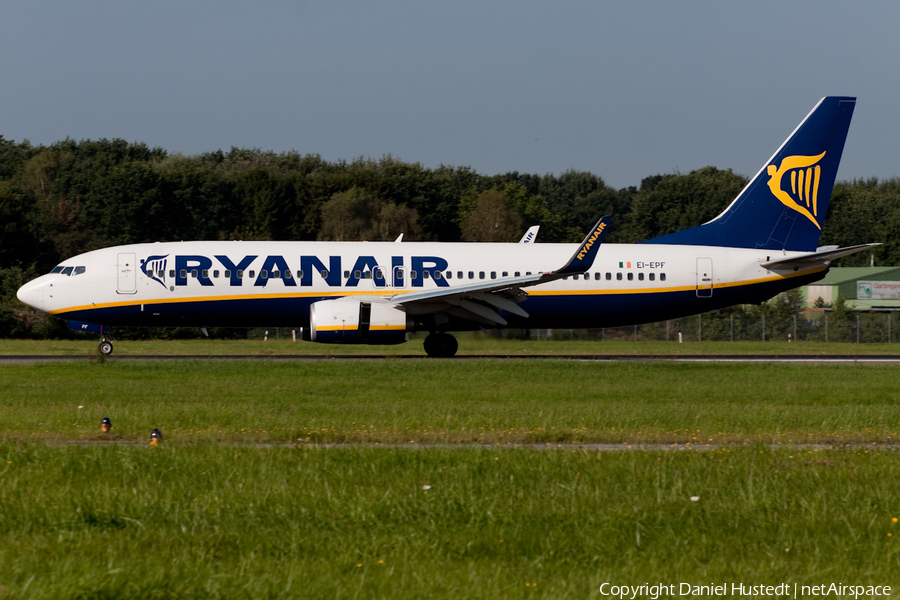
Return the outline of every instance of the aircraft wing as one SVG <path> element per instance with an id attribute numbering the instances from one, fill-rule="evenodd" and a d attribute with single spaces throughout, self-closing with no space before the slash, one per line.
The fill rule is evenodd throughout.
<path id="1" fill-rule="evenodd" d="M 519 307 L 514 299 L 523 299 L 527 294 L 522 289 L 556 280 L 570 275 L 582 273 L 590 269 L 605 235 L 611 216 L 604 216 L 595 225 L 566 264 L 556 271 L 516 277 L 510 277 L 466 285 L 417 292 L 397 294 L 389 298 L 389 302 L 399 306 L 422 309 L 426 312 L 447 312 L 456 316 L 485 324 L 506 326 L 507 322 L 496 311 L 500 309 L 527 319 L 528 313 Z"/>
<path id="2" fill-rule="evenodd" d="M 761 263 L 762 266 L 768 269 L 805 268 L 828 264 L 835 259 L 845 256 L 876 246 L 881 245 L 880 243 L 870 243 L 842 248 L 818 250 L 815 252 L 787 258 L 779 259 Z"/>

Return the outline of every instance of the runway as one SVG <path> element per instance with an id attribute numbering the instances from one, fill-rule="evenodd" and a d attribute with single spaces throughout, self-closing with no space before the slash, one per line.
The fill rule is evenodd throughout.
<path id="1" fill-rule="evenodd" d="M 26 364 L 51 362 L 130 361 L 165 361 L 202 360 L 221 361 L 225 360 L 316 361 L 330 360 L 339 361 L 420 360 L 462 361 L 471 360 L 560 360 L 598 362 L 711 362 L 734 363 L 791 363 L 814 364 L 875 364 L 900 365 L 900 355 L 871 355 L 867 354 L 849 355 L 736 355 L 723 354 L 667 355 L 638 354 L 618 355 L 509 354 L 505 355 L 481 354 L 466 354 L 448 358 L 430 358 L 423 354 L 385 355 L 364 354 L 330 355 L 301 354 L 295 355 L 263 355 L 259 354 L 227 355 L 197 355 L 193 354 L 175 355 L 130 355 L 125 354 L 106 357 L 96 355 L 0 355 L 0 364 Z"/>

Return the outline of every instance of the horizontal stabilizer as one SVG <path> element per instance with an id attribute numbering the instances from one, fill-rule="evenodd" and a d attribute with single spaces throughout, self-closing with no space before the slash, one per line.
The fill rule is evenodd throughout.
<path id="1" fill-rule="evenodd" d="M 832 261 L 837 259 L 872 247 L 882 245 L 879 243 L 871 243 L 842 248 L 831 249 L 765 262 L 760 265 L 766 268 L 771 269 L 807 268 L 819 265 L 829 264 Z"/>

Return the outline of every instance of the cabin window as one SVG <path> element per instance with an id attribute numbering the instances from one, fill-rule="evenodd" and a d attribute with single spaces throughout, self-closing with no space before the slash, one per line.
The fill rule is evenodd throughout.
<path id="1" fill-rule="evenodd" d="M 442 273 L 439 271 L 434 271 L 433 278 L 436 280 L 440 280 L 442 277 Z"/>
<path id="2" fill-rule="evenodd" d="M 354 278 L 358 280 L 359 279 L 360 279 L 362 274 L 360 270 L 355 270 L 354 273 Z"/>
<path id="3" fill-rule="evenodd" d="M 414 280 L 415 279 L 418 277 L 418 272 L 414 270 L 411 270 L 410 273 L 410 278 Z"/>
<path id="4" fill-rule="evenodd" d="M 219 270 L 214 270 L 213 273 L 213 278 L 218 278 L 220 273 Z"/>
<path id="5" fill-rule="evenodd" d="M 469 271 L 468 274 L 468 278 L 470 279 L 474 279 L 475 276 L 473 271 Z"/>
<path id="6" fill-rule="evenodd" d="M 209 271 L 207 270 L 203 270 L 202 274 L 204 279 L 208 279 L 209 275 Z"/>
<path id="7" fill-rule="evenodd" d="M 263 279 L 267 279 L 268 277 L 268 271 L 264 269 L 260 273 L 260 278 Z"/>
<path id="8" fill-rule="evenodd" d="M 639 281 L 643 281 L 644 279 L 644 273 L 639 273 L 638 275 L 638 279 Z"/>
<path id="9" fill-rule="evenodd" d="M 296 275 L 298 276 L 296 277 L 302 279 L 304 275 L 304 273 L 302 270 L 298 270 Z M 287 273 L 289 273 L 288 278 L 290 278 L 290 272 Z"/>
<path id="10" fill-rule="evenodd" d="M 61 266 L 57 266 L 51 271 L 51 275 L 52 274 L 60 273 L 63 269 L 63 267 Z"/>
<path id="11" fill-rule="evenodd" d="M 492 271 L 490 275 L 491 279 L 496 279 L 497 277 L 497 273 Z"/>
<path id="12" fill-rule="evenodd" d="M 350 275 L 350 271 L 349 270 L 345 270 L 344 273 L 344 278 L 349 279 Z"/>
<path id="13" fill-rule="evenodd" d="M 86 267 L 82 266 L 76 266 L 73 272 L 73 275 L 78 275 L 82 274 L 86 272 Z"/>
<path id="14" fill-rule="evenodd" d="M 430 275 L 430 271 L 426 270 L 424 270 L 423 273 L 423 278 L 425 279 L 429 279 Z"/>
<path id="15" fill-rule="evenodd" d="M 327 279 L 329 274 L 328 271 L 329 270 L 322 270 L 320 271 L 320 275 L 323 279 Z"/>
<path id="16" fill-rule="evenodd" d="M 198 276 L 198 270 L 196 269 L 192 269 L 191 272 L 191 277 L 193 278 L 197 278 Z"/>
<path id="17" fill-rule="evenodd" d="M 250 270 L 248 273 L 248 277 L 251 278 L 255 277 L 255 272 L 254 270 Z"/>
<path id="18" fill-rule="evenodd" d="M 242 279 L 244 274 L 244 271 L 242 270 L 237 270 L 236 272 L 236 276 L 238 279 Z"/>
<path id="19" fill-rule="evenodd" d="M 666 275 L 665 273 L 661 273 L 660 276 L 660 281 L 665 281 L 666 279 Z"/>
<path id="20" fill-rule="evenodd" d="M 180 272 L 180 276 L 182 279 L 187 277 L 187 270 L 185 269 L 181 269 Z"/>
<path id="21" fill-rule="evenodd" d="M 64 267 L 61 272 L 62 274 L 66 276 L 70 276 L 73 269 L 73 267 L 69 266 L 71 267 Z"/>
<path id="22" fill-rule="evenodd" d="M 502 277 L 508 277 L 508 272 L 504 271 L 502 273 Z"/>
<path id="23" fill-rule="evenodd" d="M 223 274 L 225 278 L 231 278 L 231 271 L 229 270 L 225 270 Z"/>
<path id="24" fill-rule="evenodd" d="M 612 279 L 612 273 L 608 272 L 607 272 L 605 276 L 605 279 L 609 281 L 610 280 Z"/>
<path id="25" fill-rule="evenodd" d="M 463 273 L 462 271 L 458 271 L 457 274 L 457 278 L 459 279 L 463 279 Z"/>
<path id="26" fill-rule="evenodd" d="M 284 279 L 291 279 L 292 277 L 291 271 L 290 270 L 286 270 L 282 272 L 282 274 Z"/>
<path id="27" fill-rule="evenodd" d="M 479 279 L 485 279 L 485 273 L 484 271 L 480 271 L 479 274 Z"/>
<path id="28" fill-rule="evenodd" d="M 170 278 L 174 278 L 175 276 L 175 272 L 174 270 L 170 270 L 169 272 L 169 276 Z"/>
<path id="29" fill-rule="evenodd" d="M 595 280 L 597 281 L 601 280 L 602 274 L 599 272 L 595 272 L 594 277 Z"/>
<path id="30" fill-rule="evenodd" d="M 650 272 L 648 276 L 650 281 L 654 281 L 655 279 L 655 274 Z"/>
<path id="31" fill-rule="evenodd" d="M 619 282 L 620 281 L 624 278 L 623 277 L 621 272 L 617 272 L 616 274 L 616 278 Z"/>
<path id="32" fill-rule="evenodd" d="M 452 275 L 453 275 L 452 271 L 447 271 L 445 275 L 445 278 L 448 279 L 452 279 Z"/>
<path id="33" fill-rule="evenodd" d="M 380 267 L 375 269 L 374 274 L 375 272 L 375 277 L 378 281 L 379 280 L 383 279 L 383 274 L 381 269 Z"/>
<path id="34" fill-rule="evenodd" d="M 275 279 L 281 278 L 281 272 L 277 270 L 273 270 L 272 273 L 272 278 Z"/>
<path id="35" fill-rule="evenodd" d="M 529 276 L 533 273 L 530 272 L 526 272 L 526 276 Z"/>
<path id="36" fill-rule="evenodd" d="M 520 277 L 520 271 L 516 271 L 514 274 L 515 277 Z"/>
<path id="37" fill-rule="evenodd" d="M 572 279 L 574 280 L 578 280 L 579 275 L 578 274 L 574 274 L 573 276 L 572 274 Z"/>
<path id="38" fill-rule="evenodd" d="M 628 272 L 630 273 L 627 273 L 627 278 L 629 281 L 633 281 L 634 277 L 634 275 L 632 272 Z"/>
<path id="39" fill-rule="evenodd" d="M 369 270 L 365 271 L 364 270 L 363 277 L 365 279 L 372 279 L 372 271 L 367 271 Z"/>

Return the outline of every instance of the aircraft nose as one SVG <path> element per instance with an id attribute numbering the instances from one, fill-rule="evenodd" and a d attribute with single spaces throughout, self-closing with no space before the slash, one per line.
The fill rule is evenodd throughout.
<path id="1" fill-rule="evenodd" d="M 43 276 L 27 283 L 18 289 L 17 294 L 17 298 L 22 302 L 33 308 L 44 311 L 44 295 L 45 283 Z"/>

